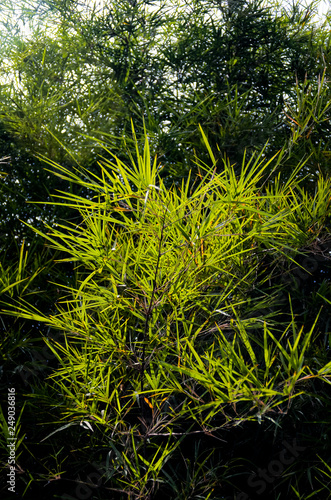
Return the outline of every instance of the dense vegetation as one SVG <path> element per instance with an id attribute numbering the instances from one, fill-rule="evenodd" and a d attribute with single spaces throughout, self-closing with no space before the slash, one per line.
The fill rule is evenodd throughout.
<path id="1" fill-rule="evenodd" d="M 44 0 L 38 4 L 21 3 L 15 16 L 10 3 L 2 5 L 1 74 L 0 78 L 1 228 L 0 292 L 1 296 L 1 467 L 4 472 L 0 498 L 16 497 L 8 488 L 8 391 L 15 391 L 16 404 L 15 453 L 16 496 L 24 498 L 103 499 L 194 499 L 329 498 L 331 490 L 330 448 L 330 303 L 331 208 L 330 151 L 330 22 L 327 14 L 319 25 L 313 17 L 318 4 L 282 6 L 258 1 L 194 1 L 184 5 L 174 1 L 125 0 L 98 5 L 62 0 Z"/>

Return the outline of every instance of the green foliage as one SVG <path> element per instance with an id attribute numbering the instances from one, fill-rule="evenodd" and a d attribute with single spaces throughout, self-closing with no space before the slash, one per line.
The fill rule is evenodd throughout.
<path id="1" fill-rule="evenodd" d="M 189 158 L 201 142 L 197 130 L 200 123 L 208 135 L 214 154 L 223 157 L 227 156 L 240 167 L 245 150 L 252 152 L 263 147 L 267 140 L 275 153 L 293 137 L 285 116 L 284 101 L 293 109 L 296 89 L 302 85 L 305 94 L 308 84 L 320 81 L 318 94 L 329 74 L 330 34 L 327 21 L 317 29 L 313 17 L 315 6 L 303 8 L 295 4 L 291 8 L 267 7 L 261 1 L 241 2 L 235 9 L 207 1 L 196 1 L 184 6 L 176 2 L 156 3 L 149 0 L 106 2 L 99 6 L 84 2 L 45 1 L 40 4 L 36 16 L 23 1 L 21 8 L 21 20 L 30 22 L 31 36 L 10 37 L 12 26 L 3 26 L 13 43 L 3 46 L 2 57 L 4 63 L 1 71 L 0 116 L 7 130 L 17 135 L 19 142 L 34 152 L 45 154 L 53 161 L 72 163 L 69 152 L 86 165 L 94 161 L 97 144 L 85 136 L 97 135 L 119 151 L 123 150 L 123 135 L 132 149 L 130 119 L 134 116 L 138 137 L 143 136 L 143 117 L 151 140 L 152 149 L 167 164 L 164 172 L 180 178 L 190 170 Z M 297 150 L 299 160 L 316 150 L 323 156 L 329 149 L 328 134 L 324 133 L 317 143 L 310 134 Z M 315 129 L 326 127 L 330 109 L 327 105 L 322 113 L 314 112 Z M 327 88 L 318 104 L 329 101 Z M 288 164 L 289 172 L 298 163 L 296 159 Z M 308 171 L 314 176 L 315 165 Z M 304 118 L 301 105 L 300 124 Z M 310 106 L 303 98 L 301 104 Z M 291 118 L 296 121 L 296 110 Z"/>
<path id="2" fill-rule="evenodd" d="M 64 286 L 64 295 L 50 315 L 21 301 L 14 314 L 46 325 L 63 334 L 63 340 L 53 340 L 51 335 L 43 338 L 59 363 L 48 381 L 61 395 L 60 412 L 69 424 L 80 424 L 90 431 L 101 430 L 110 447 L 105 474 L 111 490 L 121 491 L 136 498 L 151 498 L 170 487 L 167 463 L 171 464 L 187 439 L 197 435 L 219 438 L 225 430 L 242 423 L 271 421 L 277 427 L 297 399 L 308 402 L 312 397 L 310 386 L 320 381 L 328 385 L 331 375 L 330 361 L 319 362 L 311 353 L 320 335 L 317 325 L 318 314 L 310 329 L 298 324 L 290 302 L 290 321 L 283 326 L 277 319 L 277 311 L 267 314 L 265 308 L 277 306 L 277 294 L 262 291 L 280 257 L 291 264 L 301 254 L 300 249 L 314 242 L 325 230 L 324 220 L 329 214 L 330 181 L 321 177 L 317 196 L 310 196 L 296 179 L 295 172 L 287 182 L 278 181 L 271 185 L 264 181 L 270 162 L 277 163 L 277 158 L 266 160 L 261 153 L 243 163 L 240 176 L 236 176 L 230 163 L 225 161 L 222 172 L 215 173 L 215 159 L 205 135 L 201 133 L 211 156 L 211 167 L 196 160 L 202 176 L 193 189 L 189 178 L 179 186 L 166 187 L 159 172 L 156 159 L 151 160 L 147 137 L 141 154 L 136 140 L 136 154 L 128 165 L 114 155 L 112 160 L 100 159 L 100 176 L 78 167 L 75 172 L 52 162 L 51 167 L 60 178 L 80 185 L 90 192 L 88 198 L 61 191 L 58 196 L 80 214 L 80 224 L 45 224 L 46 232 L 34 229 L 45 238 L 51 248 L 67 255 L 60 262 L 74 262 L 78 275 L 77 287 Z M 259 279 L 264 254 L 268 254 L 270 273 Z M 211 498 L 213 473 L 202 490 Z M 246 299 L 256 288 L 259 292 L 251 302 Z"/>
<path id="3" fill-rule="evenodd" d="M 1 237 L 0 284 L 2 308 L 11 313 L 1 317 L 1 409 L 5 416 L 7 387 L 15 385 L 17 397 L 17 495 L 26 498 L 131 498 L 183 499 L 253 498 L 264 493 L 273 498 L 325 498 L 329 495 L 330 403 L 330 138 L 330 41 L 329 16 L 318 26 L 313 17 L 318 1 L 307 7 L 249 2 L 152 2 L 145 0 L 103 2 L 102 6 L 86 2 L 49 0 L 15 4 L 19 19 L 6 1 L 1 4 L 0 149 L 6 163 L 0 176 Z M 6 420 L 2 418 L 1 467 L 6 470 Z M 279 476 L 272 470 L 276 461 L 283 468 Z M 281 462 L 285 448 L 290 461 Z M 263 482 L 265 489 L 261 494 L 256 484 Z M 20 22 L 30 29 L 23 35 Z M 268 481 L 260 476 L 267 470 Z M 136 126 L 132 136 L 131 118 Z"/>

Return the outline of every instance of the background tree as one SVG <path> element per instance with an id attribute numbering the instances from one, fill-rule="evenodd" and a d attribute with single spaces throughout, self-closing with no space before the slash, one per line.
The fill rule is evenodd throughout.
<path id="1" fill-rule="evenodd" d="M 251 152 L 262 147 L 268 140 L 273 151 L 278 150 L 290 141 L 293 123 L 284 113 L 284 98 L 290 107 L 298 107 L 297 90 L 301 86 L 306 90 L 310 83 L 316 87 L 325 69 L 328 78 L 329 31 L 326 24 L 317 28 L 313 19 L 314 5 L 301 10 L 297 5 L 290 9 L 263 6 L 263 2 L 250 2 L 230 11 L 221 4 L 197 1 L 184 8 L 176 3 L 157 4 L 143 0 L 131 2 L 124 0 L 113 5 L 106 2 L 103 6 L 61 1 L 42 3 L 43 15 L 38 26 L 37 16 L 32 16 L 35 26 L 32 41 L 18 41 L 4 51 L 7 87 L 3 87 L 3 119 L 18 136 L 27 139 L 33 152 L 45 153 L 55 161 L 73 161 L 60 146 L 58 140 L 86 164 L 94 161 L 95 145 L 78 134 L 97 135 L 117 150 L 122 149 L 124 136 L 130 141 L 130 118 L 134 118 L 138 135 L 143 132 L 142 118 L 152 139 L 152 149 L 167 165 L 164 174 L 177 178 L 184 174 L 190 157 L 200 140 L 197 130 L 199 122 L 208 135 L 214 154 L 221 157 L 228 155 L 239 167 L 245 150 Z M 300 159 L 317 146 L 309 141 L 306 146 L 298 148 Z M 328 150 L 326 129 L 318 151 Z M 287 163 L 286 169 L 290 173 L 297 161 Z M 328 115 L 327 106 L 322 121 L 325 128 Z M 322 119 L 315 113 L 315 129 Z M 310 174 L 315 176 L 316 166 L 311 165 Z M 325 95 L 323 109 L 330 99 Z M 328 168 L 324 157 L 322 169 Z"/>

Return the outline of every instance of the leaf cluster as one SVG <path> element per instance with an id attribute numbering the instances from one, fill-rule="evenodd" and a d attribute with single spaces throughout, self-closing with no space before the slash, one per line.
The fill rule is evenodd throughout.
<path id="1" fill-rule="evenodd" d="M 128 165 L 114 155 L 112 160 L 100 158 L 100 176 L 78 167 L 75 172 L 53 162 L 50 166 L 61 179 L 82 185 L 91 194 L 87 197 L 60 191 L 59 198 L 80 214 L 80 224 L 46 224 L 42 235 L 51 247 L 65 255 L 61 262 L 75 262 L 77 274 L 77 285 L 62 287 L 63 295 L 50 315 L 22 301 L 11 314 L 41 323 L 62 334 L 55 341 L 49 334 L 43 338 L 58 363 L 47 382 L 62 396 L 58 409 L 69 426 L 80 425 L 90 432 L 102 432 L 109 446 L 104 475 L 110 490 L 140 498 L 153 498 L 163 488 L 176 487 L 168 478 L 176 456 L 185 456 L 185 443 L 194 437 L 222 439 L 226 430 L 251 422 L 271 422 L 276 429 L 298 400 L 311 401 L 314 383 L 329 385 L 330 361 L 317 359 L 312 352 L 321 335 L 317 327 L 318 312 L 310 329 L 298 323 L 289 301 L 290 319 L 285 325 L 277 321 L 277 313 L 266 310 L 277 306 L 277 293 L 267 293 L 264 283 L 271 278 L 271 274 L 261 277 L 260 268 L 266 253 L 272 270 L 280 259 L 294 262 L 301 250 L 323 234 L 325 217 L 329 214 L 330 181 L 321 178 L 318 194 L 311 196 L 300 186 L 295 174 L 285 183 L 279 180 L 271 185 L 263 182 L 270 162 L 277 162 L 277 157 L 266 161 L 262 153 L 244 163 L 238 177 L 228 161 L 221 172 L 216 172 L 216 160 L 203 131 L 202 136 L 211 157 L 209 166 L 196 159 L 201 175 L 193 189 L 189 178 L 179 186 L 167 188 L 159 172 L 157 161 L 151 158 L 147 136 L 141 153 L 136 139 L 136 152 Z M 211 495 L 212 474 L 203 488 Z M 258 293 L 250 302 L 246 297 L 257 289 Z M 280 284 L 274 292 L 282 292 Z"/>

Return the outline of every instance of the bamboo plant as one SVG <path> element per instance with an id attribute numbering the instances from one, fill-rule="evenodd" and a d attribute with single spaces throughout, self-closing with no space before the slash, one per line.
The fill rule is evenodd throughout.
<path id="1" fill-rule="evenodd" d="M 79 184 L 87 194 L 80 196 L 64 191 L 57 194 L 60 203 L 78 211 L 81 222 L 46 225 L 44 231 L 34 230 L 44 237 L 50 247 L 65 255 L 61 262 L 74 262 L 78 278 L 77 287 L 65 287 L 52 315 L 46 315 L 22 300 L 10 313 L 47 324 L 53 332 L 61 332 L 61 338 L 45 337 L 45 341 L 59 361 L 48 382 L 57 389 L 64 422 L 55 430 L 78 424 L 91 433 L 100 428 L 108 440 L 107 466 L 104 473 L 110 490 L 120 492 L 132 498 L 151 498 L 166 483 L 176 489 L 166 465 L 173 467 L 173 457 L 180 456 L 182 443 L 188 438 L 197 440 L 206 435 L 217 437 L 221 431 L 247 421 L 263 422 L 267 418 L 277 426 L 297 397 L 308 397 L 310 385 L 317 379 L 328 384 L 331 377 L 331 362 L 320 366 L 309 353 L 316 334 L 315 323 L 309 330 L 298 324 L 288 296 L 289 321 L 285 325 L 277 322 L 279 284 L 268 294 L 264 288 L 279 260 L 293 262 L 302 249 L 323 235 L 329 208 L 330 180 L 320 179 L 317 196 L 310 196 L 301 188 L 295 172 L 285 183 L 278 174 L 272 183 L 264 174 L 279 165 L 281 153 L 268 161 L 263 151 L 243 162 L 240 175 L 236 174 L 227 158 L 218 166 L 202 129 L 202 137 L 210 156 L 209 166 L 196 159 L 199 175 L 194 179 L 188 178 L 179 186 L 166 187 L 160 175 L 161 165 L 151 158 L 147 135 L 141 152 L 136 141 L 136 155 L 126 164 L 106 150 L 113 160 L 99 157 L 100 176 L 78 166 L 74 171 L 49 161 L 52 171 L 62 179 Z M 268 255 L 269 271 L 261 275 L 261 264 Z M 207 499 L 212 490 L 204 490 Z"/>

